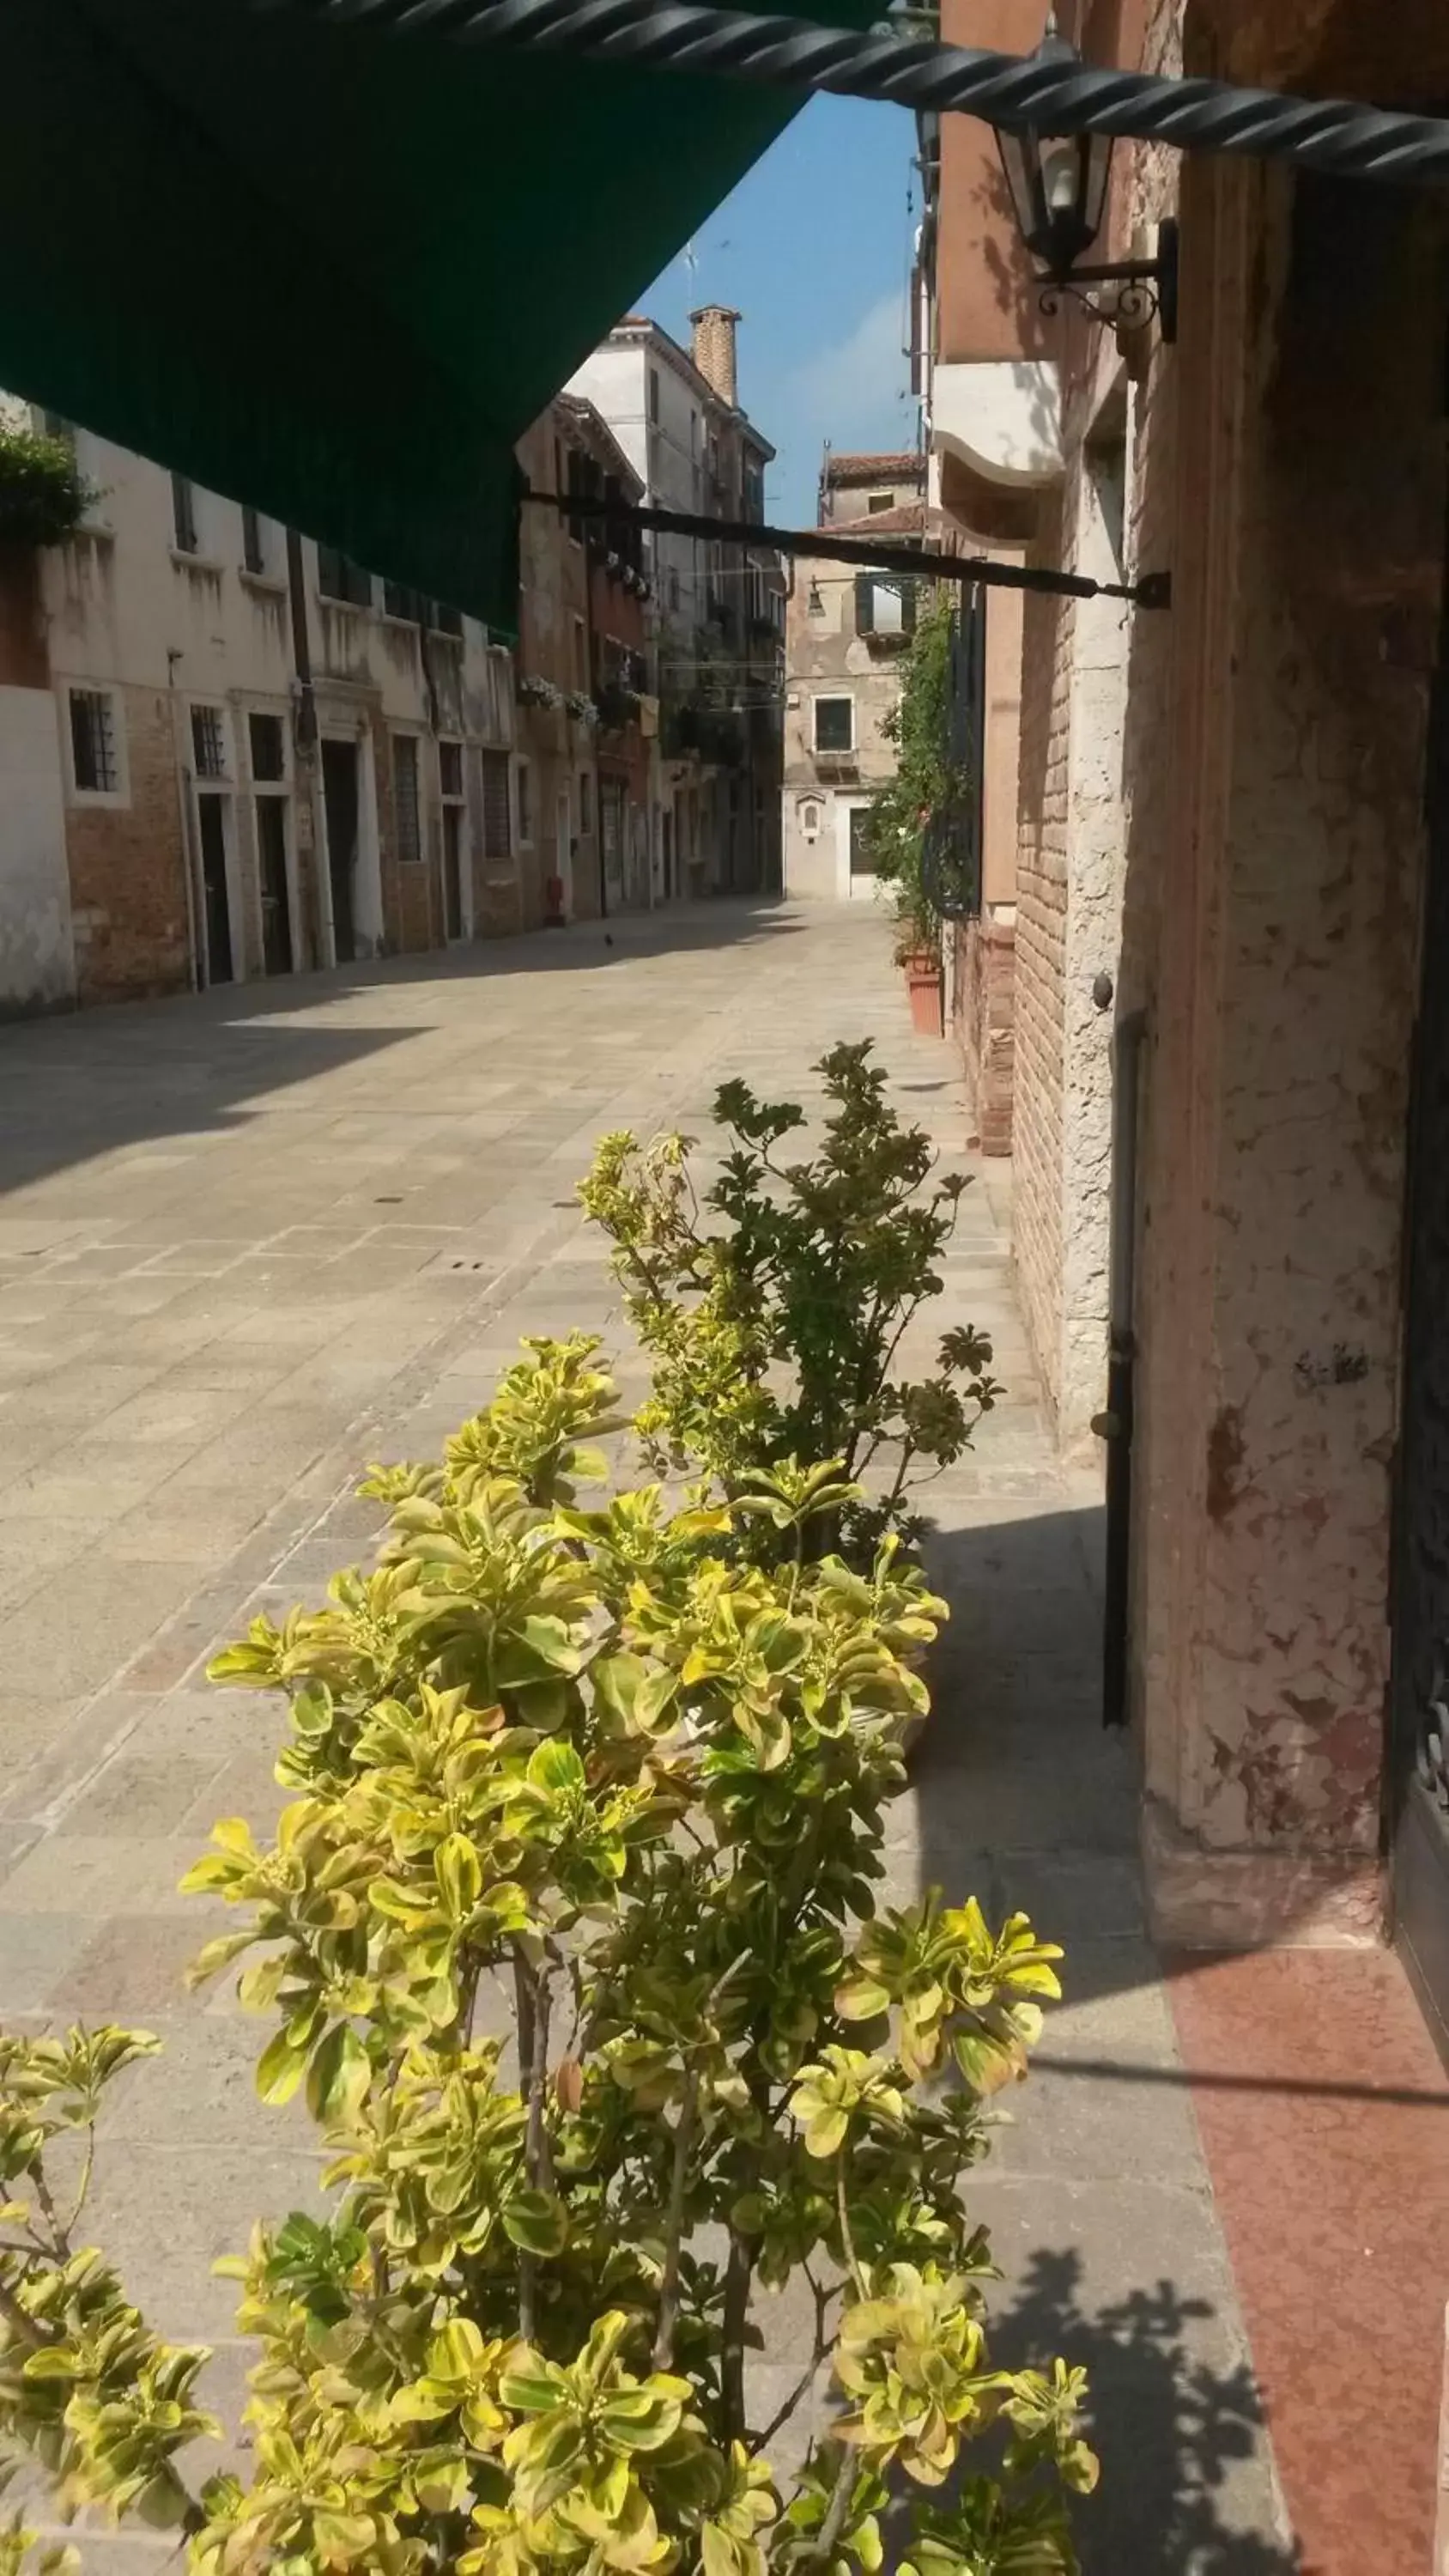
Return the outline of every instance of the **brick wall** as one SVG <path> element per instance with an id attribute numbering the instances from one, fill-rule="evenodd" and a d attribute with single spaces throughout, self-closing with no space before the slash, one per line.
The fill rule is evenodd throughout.
<path id="1" fill-rule="evenodd" d="M 1015 1011 L 1013 1152 L 1016 1166 L 1015 1244 L 1023 1302 L 1050 1398 L 1055 1404 L 1060 1380 L 1065 983 L 1067 952 L 1067 850 L 1072 603 L 1030 595 L 1024 608 L 1019 848 L 1014 956 Z M 1032 559 L 1049 565 L 1063 563 L 1064 508 L 1048 496 Z"/>
<path id="2" fill-rule="evenodd" d="M 1012 1151 L 1015 1006 L 1014 973 L 1015 930 L 1012 924 L 977 915 L 958 930 L 953 949 L 952 1028 L 963 1057 L 972 1144 L 988 1156 L 1009 1156 Z"/>
<path id="3" fill-rule="evenodd" d="M 129 799 L 127 805 L 70 805 L 66 820 L 78 1000 L 83 1004 L 147 997 L 188 989 L 191 977 L 186 873 L 171 705 L 166 693 L 125 686 L 115 691 L 124 723 Z"/>

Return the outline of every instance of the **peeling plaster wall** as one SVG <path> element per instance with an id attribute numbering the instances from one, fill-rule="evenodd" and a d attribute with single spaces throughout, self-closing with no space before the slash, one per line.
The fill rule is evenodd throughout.
<path id="1" fill-rule="evenodd" d="M 1188 1941 L 1372 1937 L 1378 1926 L 1392 1463 L 1397 1414 L 1409 1041 L 1414 1006 L 1426 710 L 1442 559 L 1444 492 L 1442 318 L 1449 289 L 1449 216 L 1436 202 L 1198 160 L 1183 165 L 1183 337 L 1140 392 L 1132 512 L 1138 561 L 1172 561 L 1176 598 L 1171 621 L 1133 621 L 1126 757 L 1128 873 L 1121 1004 L 1150 1010 L 1140 1207 L 1139 1360 L 1132 1648 L 1149 1792 L 1148 1845 L 1159 1930 Z M 1217 30 L 1188 14 L 1187 65 L 1206 69 Z M 1161 207 L 1162 164 L 1137 156 L 1139 201 Z"/>
<path id="2" fill-rule="evenodd" d="M 1210 1188 L 1215 1210 L 1200 1721 L 1181 1783 L 1181 1820 L 1211 1845 L 1272 1844 L 1287 1838 L 1371 1853 L 1379 1838 L 1391 1468 L 1396 1416 L 1408 1035 L 1413 1013 L 1425 725 L 1444 519 L 1438 316 L 1444 311 L 1444 215 L 1412 199 L 1388 204 L 1301 180 L 1292 242 L 1281 189 L 1273 191 L 1255 319 L 1261 397 L 1243 489 L 1241 600 L 1223 883 L 1221 1086 Z"/>
<path id="3" fill-rule="evenodd" d="M 898 752 L 884 729 L 900 703 L 904 646 L 874 644 L 856 631 L 856 572 L 827 560 L 801 557 L 793 564 L 786 606 L 782 821 L 784 884 L 790 896 L 805 900 L 847 900 L 875 894 L 874 876 L 850 879 L 849 811 L 867 806 L 874 788 L 895 775 Z M 814 739 L 814 704 L 818 697 L 851 699 L 854 749 L 847 760 L 818 759 Z M 903 503 L 918 497 L 912 486 L 893 488 L 893 500 Z M 807 832 L 806 817 L 814 812 L 817 829 Z"/>
<path id="4" fill-rule="evenodd" d="M 49 690 L 0 684 L 0 1018 L 67 1005 L 75 996 L 75 967 L 66 858 L 64 803 L 55 704 Z"/>

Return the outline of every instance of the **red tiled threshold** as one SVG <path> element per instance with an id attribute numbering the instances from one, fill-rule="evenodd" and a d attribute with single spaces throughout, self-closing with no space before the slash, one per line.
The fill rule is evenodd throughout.
<path id="1" fill-rule="evenodd" d="M 1169 1963 L 1169 1990 L 1210 2176 L 1233 2268 L 1284 2495 L 1306 2576 L 1429 2576 L 1433 2561 L 1438 2433 L 1449 2267 L 1449 2086 L 1400 1964 L 1392 1952 L 1299 1949 L 1212 1960 L 1178 1957 Z"/>

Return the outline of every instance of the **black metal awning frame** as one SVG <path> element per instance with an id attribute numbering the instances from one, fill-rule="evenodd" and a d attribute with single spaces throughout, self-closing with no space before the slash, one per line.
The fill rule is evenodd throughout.
<path id="1" fill-rule="evenodd" d="M 1214 81 L 1098 67 L 1048 52 L 1029 59 L 952 45 L 887 26 L 863 32 L 777 15 L 703 5 L 703 0 L 252 0 L 259 14 L 302 13 L 340 28 L 371 28 L 397 41 L 514 48 L 719 77 L 805 93 L 823 91 L 891 102 L 919 111 L 971 113 L 1009 131 L 1030 126 L 1055 134 L 1096 132 L 1180 148 L 1294 163 L 1347 178 L 1423 186 L 1449 184 L 1449 120 L 1331 100 L 1311 100 Z M 1076 598 L 1117 597 L 1144 609 L 1170 605 L 1170 574 L 1155 571 L 1128 585 L 1103 584 L 1047 569 L 877 545 L 864 548 L 817 531 L 793 531 L 653 509 L 530 493 L 535 502 L 650 530 L 949 580 Z"/>
<path id="2" fill-rule="evenodd" d="M 372 27 L 401 41 L 518 47 L 601 61 L 718 76 L 807 94 L 820 90 L 896 103 L 917 110 L 970 113 L 1009 131 L 1031 126 L 1053 134 L 1096 132 L 1175 147 L 1297 163 L 1340 176 L 1419 185 L 1449 183 L 1449 120 L 1334 100 L 1310 100 L 1218 81 L 1099 67 L 1053 56 L 1026 58 L 948 44 L 886 25 L 864 33 L 780 15 L 701 5 L 703 0 L 252 0 L 259 12 L 304 14 L 336 25 Z"/>
<path id="3" fill-rule="evenodd" d="M 1116 598 L 1142 608 L 1159 609 L 1170 606 L 1170 574 L 1152 572 L 1129 584 L 1099 582 L 1087 577 L 978 556 L 948 554 L 908 544 L 856 541 L 826 529 L 794 530 L 754 522 L 729 520 L 604 498 L 529 491 L 525 501 L 573 517 L 595 519 L 614 526 L 748 548 L 794 558 L 806 557 L 884 573 L 1077 599 Z"/>

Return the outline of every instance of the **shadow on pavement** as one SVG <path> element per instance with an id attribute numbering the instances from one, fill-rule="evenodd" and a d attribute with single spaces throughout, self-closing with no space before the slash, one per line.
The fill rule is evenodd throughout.
<path id="1" fill-rule="evenodd" d="M 248 1123 L 247 1101 L 320 1077 L 431 1031 L 427 994 L 432 988 L 486 987 L 499 977 L 582 972 L 626 961 L 744 947 L 794 934 L 806 925 L 760 902 L 725 901 L 496 941 L 138 1002 L 0 1024 L 0 1196 L 82 1163 L 181 1133 L 221 1131 Z M 343 1013 L 371 1003 L 380 1009 L 371 1026 Z"/>
<path id="2" fill-rule="evenodd" d="M 201 1018 L 196 1003 L 177 1002 L 99 1014 L 59 1021 L 30 1022 L 0 1034 L 0 1197 L 102 1156 L 176 1136 L 241 1128 L 260 1113 L 244 1105 L 292 1085 L 310 1082 L 426 1032 L 412 1026 L 248 1028 Z"/>
<path id="3" fill-rule="evenodd" d="M 1087 2371 L 1092 2393 L 1089 2435 L 1102 2460 L 1102 2482 L 1073 2512 L 1085 2576 L 1293 2576 L 1299 2558 L 1280 2541 L 1234 2525 L 1229 2493 L 1235 2472 L 1252 2463 L 1265 2440 L 1261 2406 L 1247 2362 L 1215 2368 L 1190 2347 L 1213 2318 L 1212 2304 L 1163 2279 L 1104 2307 L 1088 2308 L 1082 2298 L 1082 2263 L 1074 2250 L 1033 2251 L 1011 2304 L 992 2311 L 992 2358 L 1013 2367 L 1045 2363 L 1059 2353 Z"/>

